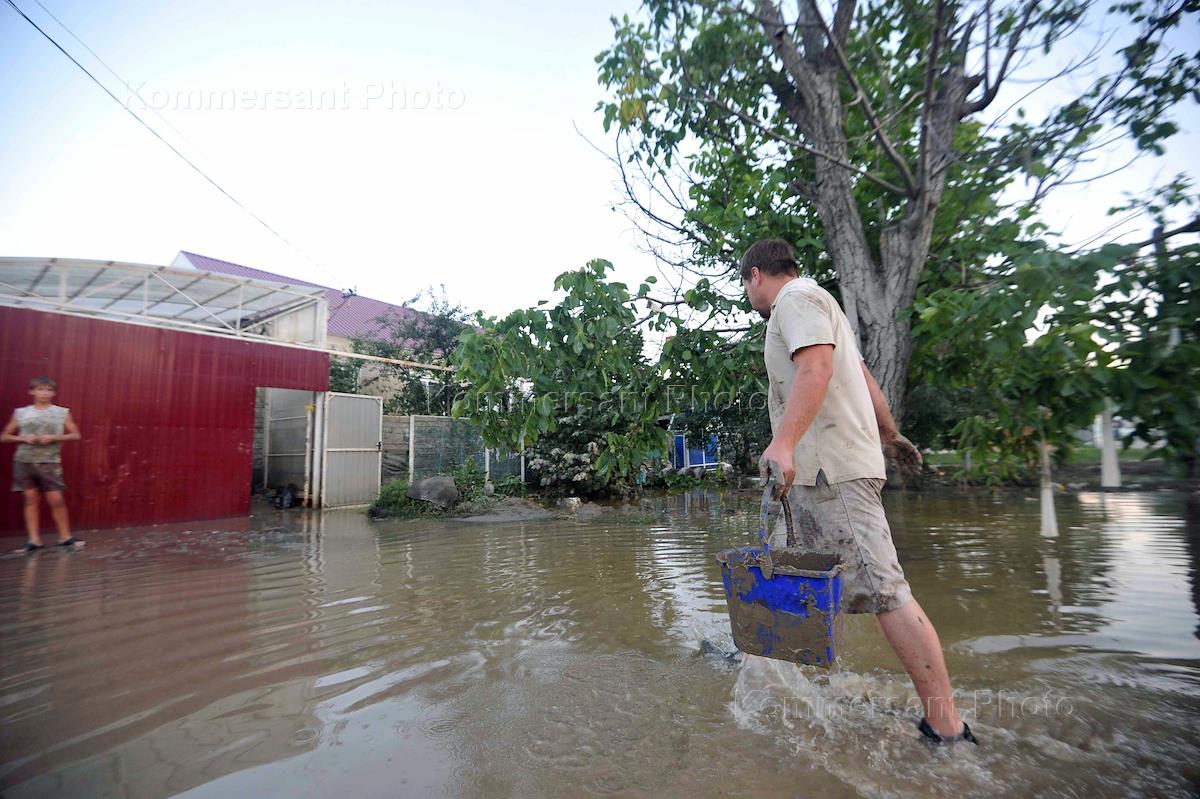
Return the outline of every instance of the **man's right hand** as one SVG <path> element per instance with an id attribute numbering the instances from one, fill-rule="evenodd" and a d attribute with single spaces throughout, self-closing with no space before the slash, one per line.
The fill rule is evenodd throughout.
<path id="1" fill-rule="evenodd" d="M 796 473 L 794 461 L 794 448 L 788 446 L 784 443 L 773 439 L 761 457 L 759 463 L 760 475 L 765 481 L 773 473 L 776 478 L 774 497 L 778 499 L 785 495 L 794 481 Z"/>

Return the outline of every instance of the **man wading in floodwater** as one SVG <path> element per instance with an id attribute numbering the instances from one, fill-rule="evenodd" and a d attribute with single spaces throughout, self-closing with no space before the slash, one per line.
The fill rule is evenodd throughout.
<path id="1" fill-rule="evenodd" d="M 885 479 L 884 451 L 905 470 L 920 469 L 921 455 L 899 432 L 883 394 L 861 358 L 849 321 L 832 296 L 810 279 L 799 277 L 792 247 L 782 240 L 761 240 L 752 245 L 741 260 L 741 276 L 750 304 L 767 321 L 764 354 L 769 381 L 768 408 L 774 437 L 762 457 L 763 471 L 773 461 L 782 473 L 779 495 L 787 490 L 795 518 L 798 545 L 804 549 L 836 553 L 843 558 L 843 606 L 845 613 L 875 613 L 887 638 L 913 682 L 926 714 L 918 726 L 925 738 L 940 743 L 961 739 L 978 743 L 956 709 L 938 635 L 911 592 L 898 560 L 880 498 Z M 786 535 L 777 527 L 775 537 Z"/>

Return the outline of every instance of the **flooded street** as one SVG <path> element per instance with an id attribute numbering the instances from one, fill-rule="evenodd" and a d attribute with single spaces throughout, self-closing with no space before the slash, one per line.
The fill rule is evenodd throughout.
<path id="1" fill-rule="evenodd" d="M 314 797 L 799 796 L 1189 795 L 1200 787 L 1200 506 L 1179 492 L 1059 495 L 1057 538 L 1041 536 L 1036 493 L 886 493 L 899 557 L 914 591 L 941 634 L 961 710 L 984 745 L 932 752 L 918 740 L 919 703 L 872 616 L 848 617 L 843 668 L 832 673 L 759 659 L 723 656 L 732 647 L 715 552 L 752 541 L 758 499 L 701 493 L 663 499 L 646 515 L 481 526 L 449 521 L 371 522 L 357 511 L 312 515 L 264 510 L 252 520 L 91 534 L 86 550 L 0 560 L 0 789 L 5 797 Z"/>

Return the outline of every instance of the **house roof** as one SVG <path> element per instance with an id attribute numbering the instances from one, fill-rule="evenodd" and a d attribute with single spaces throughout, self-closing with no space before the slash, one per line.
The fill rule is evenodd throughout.
<path id="1" fill-rule="evenodd" d="M 318 288 L 325 291 L 329 311 L 327 331 L 329 335 L 349 338 L 375 335 L 381 328 L 377 318 L 393 315 L 404 317 L 417 312 L 402 306 L 358 295 L 345 296 L 342 290 L 182 250 L 181 255 L 197 270 L 287 284 L 293 286 Z"/>

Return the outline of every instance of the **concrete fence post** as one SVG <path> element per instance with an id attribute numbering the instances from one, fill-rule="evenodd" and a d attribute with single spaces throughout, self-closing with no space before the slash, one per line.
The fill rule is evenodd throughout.
<path id="1" fill-rule="evenodd" d="M 413 482 L 415 473 L 415 414 L 409 413 L 409 420 L 408 460 L 408 479 L 410 484 Z"/>
<path id="2" fill-rule="evenodd" d="M 1106 397 L 1100 419 L 1101 445 L 1101 487 L 1106 488 L 1121 488 L 1121 479 L 1119 463 L 1117 456 L 1113 419 L 1113 402 Z"/>
<path id="3" fill-rule="evenodd" d="M 1052 478 L 1051 453 L 1051 446 L 1042 438 L 1039 447 L 1040 451 L 1041 483 L 1040 499 L 1041 521 L 1041 536 L 1053 538 L 1058 536 L 1058 528 L 1054 502 L 1054 484 Z"/>

